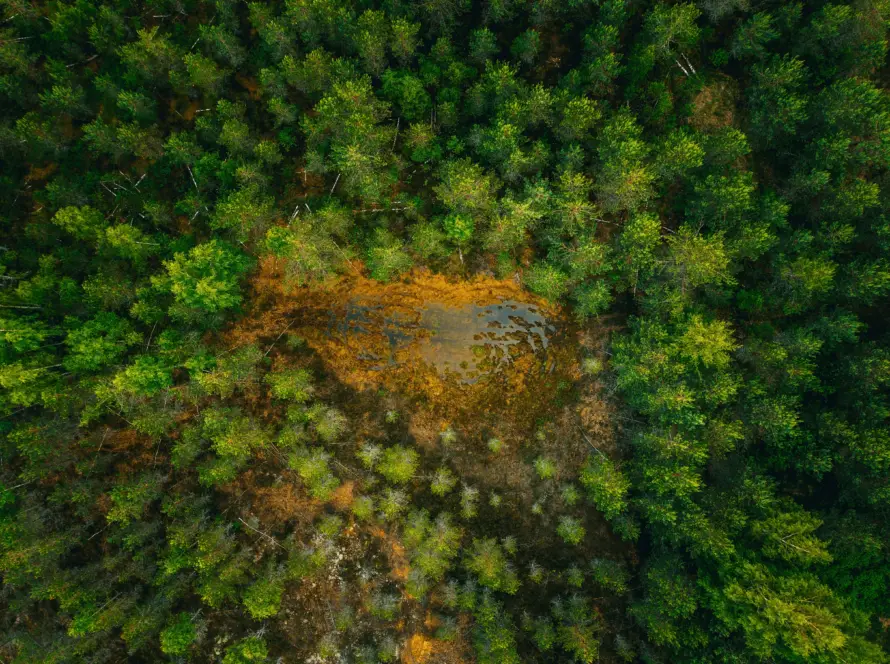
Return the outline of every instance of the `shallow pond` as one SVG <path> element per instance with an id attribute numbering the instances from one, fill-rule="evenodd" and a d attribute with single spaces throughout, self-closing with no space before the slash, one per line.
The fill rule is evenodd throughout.
<path id="1" fill-rule="evenodd" d="M 357 348 L 357 360 L 371 363 L 370 370 L 382 370 L 401 363 L 419 360 L 435 368 L 443 377 L 454 378 L 463 383 L 473 383 L 485 376 L 507 368 L 516 357 L 524 353 L 546 353 L 557 327 L 549 323 L 540 305 L 506 298 L 487 304 L 470 303 L 454 304 L 432 301 L 416 306 L 387 307 L 381 298 L 362 294 L 330 312 L 328 333 L 349 346 Z"/>

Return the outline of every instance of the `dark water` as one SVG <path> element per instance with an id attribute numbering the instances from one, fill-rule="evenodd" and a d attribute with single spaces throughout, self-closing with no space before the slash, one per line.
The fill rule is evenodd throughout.
<path id="1" fill-rule="evenodd" d="M 371 364 L 370 369 L 381 369 L 406 362 L 419 360 L 437 369 L 441 374 L 451 376 L 463 382 L 472 383 L 509 365 L 514 358 L 524 353 L 545 353 L 556 328 L 545 317 L 538 306 L 517 301 L 506 300 L 486 305 L 471 304 L 459 306 L 430 302 L 418 307 L 407 306 L 396 309 L 364 300 L 352 300 L 346 304 L 345 309 L 331 313 L 328 333 L 339 338 L 356 351 L 357 359 Z"/>

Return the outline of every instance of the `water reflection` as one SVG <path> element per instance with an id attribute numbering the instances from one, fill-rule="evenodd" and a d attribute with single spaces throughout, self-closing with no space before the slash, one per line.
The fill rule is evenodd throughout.
<path id="1" fill-rule="evenodd" d="M 484 305 L 466 304 L 457 307 L 431 301 L 420 306 L 386 307 L 381 303 L 363 298 L 350 300 L 342 310 L 330 312 L 328 334 L 337 337 L 348 346 L 355 348 L 358 360 L 368 363 L 371 370 L 379 370 L 419 358 L 445 375 L 453 377 L 464 383 L 471 383 L 508 365 L 520 354 L 546 352 L 555 329 L 536 305 L 513 300 L 505 300 Z"/>

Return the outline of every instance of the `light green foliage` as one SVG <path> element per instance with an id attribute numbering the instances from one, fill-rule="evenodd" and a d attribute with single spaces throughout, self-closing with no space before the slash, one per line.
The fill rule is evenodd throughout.
<path id="1" fill-rule="evenodd" d="M 453 490 L 457 483 L 457 477 L 447 468 L 443 467 L 436 470 L 432 478 L 430 489 L 433 494 L 442 498 Z"/>
<path id="2" fill-rule="evenodd" d="M 602 164 L 595 188 L 598 200 L 606 212 L 615 212 L 624 210 L 635 211 L 648 201 L 653 195 L 652 185 L 656 176 L 646 161 L 650 149 L 641 139 L 641 129 L 632 115 L 622 112 L 613 117 L 604 128 L 599 141 L 597 152 Z"/>
<path id="3" fill-rule="evenodd" d="M 180 612 L 164 629 L 160 635 L 160 645 L 163 653 L 169 655 L 181 655 L 185 654 L 196 639 L 197 635 L 193 621 L 190 615 L 185 612 Z"/>
<path id="4" fill-rule="evenodd" d="M 261 352 L 255 345 L 249 345 L 229 353 L 221 355 L 215 358 L 215 364 L 205 369 L 194 372 L 193 379 L 206 393 L 226 398 L 231 396 L 237 388 L 244 389 L 257 381 L 257 366 L 263 357 Z"/>
<path id="5" fill-rule="evenodd" d="M 446 429 L 442 431 L 440 435 L 440 439 L 443 445 L 447 447 L 456 443 L 458 439 L 458 435 L 456 431 L 449 425 Z"/>
<path id="6" fill-rule="evenodd" d="M 580 521 L 576 518 L 564 514 L 560 519 L 557 528 L 557 533 L 567 544 L 576 545 L 580 544 L 583 540 L 586 532 Z"/>
<path id="7" fill-rule="evenodd" d="M 501 605 L 488 593 L 483 593 L 473 612 L 476 626 L 473 632 L 473 640 L 479 664 L 519 664 L 520 660 L 514 635 L 515 629 L 508 615 L 504 611 Z"/>
<path id="8" fill-rule="evenodd" d="M 382 77 L 382 92 L 394 105 L 401 117 L 412 122 L 428 119 L 432 103 L 431 99 L 424 86 L 422 80 L 401 70 L 387 70 Z"/>
<path id="9" fill-rule="evenodd" d="M 459 551 L 462 532 L 458 527 L 451 525 L 450 516 L 446 513 L 441 513 L 435 521 L 431 520 L 427 512 L 414 510 L 407 516 L 403 540 L 409 554 L 412 566 L 416 566 L 432 582 L 437 582 L 442 579 L 450 567 L 452 561 Z"/>
<path id="10" fill-rule="evenodd" d="M 566 572 L 566 583 L 571 586 L 577 588 L 582 588 L 584 580 L 584 575 L 580 568 L 574 565 L 572 565 Z"/>
<path id="11" fill-rule="evenodd" d="M 202 483 L 218 485 L 233 480 L 239 469 L 246 464 L 252 452 L 266 447 L 269 443 L 269 433 L 266 428 L 248 416 L 242 414 L 236 409 L 214 408 L 203 412 L 200 436 L 210 442 L 215 455 L 200 466 L 199 472 Z M 194 441 L 184 436 L 183 444 L 187 449 L 178 448 L 177 454 L 183 455 L 180 465 L 188 464 L 197 453 L 194 449 Z"/>
<path id="12" fill-rule="evenodd" d="M 105 228 L 105 234 L 100 244 L 114 254 L 132 261 L 136 265 L 143 265 L 148 258 L 159 250 L 160 243 L 154 241 L 135 226 L 128 224 L 121 224 Z"/>
<path id="13" fill-rule="evenodd" d="M 447 161 L 440 169 L 439 178 L 441 183 L 433 188 L 437 196 L 454 214 L 463 215 L 472 220 L 487 218 L 493 210 L 499 185 L 493 176 L 485 173 L 481 166 L 467 159 Z"/>
<path id="14" fill-rule="evenodd" d="M 667 264 L 667 269 L 677 287 L 683 292 L 707 285 L 716 285 L 734 282 L 729 270 L 731 260 L 724 246 L 722 235 L 718 234 L 708 237 L 698 234 L 690 226 L 683 226 L 669 239 L 670 249 Z"/>
<path id="15" fill-rule="evenodd" d="M 217 65 L 214 61 L 198 53 L 187 53 L 183 59 L 189 83 L 206 94 L 213 96 L 219 93 L 228 73 Z M 172 72 L 170 78 L 174 78 Z"/>
<path id="16" fill-rule="evenodd" d="M 319 448 L 298 452 L 290 457 L 288 463 L 298 473 L 313 497 L 325 501 L 329 499 L 333 493 L 339 486 L 340 482 L 330 469 L 329 462 L 330 458 L 328 454 Z"/>
<path id="17" fill-rule="evenodd" d="M 127 321 L 110 312 L 103 312 L 91 320 L 70 331 L 64 339 L 68 350 L 64 363 L 66 370 L 74 372 L 92 372 L 108 367 L 120 359 L 128 349 L 141 342 L 142 337 L 134 331 L 131 324 Z"/>
<path id="18" fill-rule="evenodd" d="M 704 150 L 693 135 L 684 130 L 676 130 L 667 136 L 663 143 L 659 147 L 656 162 L 660 175 L 667 180 L 676 178 L 702 165 L 704 156 Z"/>
<path id="19" fill-rule="evenodd" d="M 369 470 L 374 470 L 376 467 L 382 456 L 383 451 L 380 446 L 372 443 L 365 443 L 356 451 L 356 455 L 364 467 Z"/>
<path id="20" fill-rule="evenodd" d="M 380 200 L 393 180 L 389 170 L 391 163 L 391 149 L 394 127 L 383 126 L 382 122 L 389 116 L 389 106 L 375 98 L 369 80 L 355 79 L 335 83 L 317 105 L 315 114 L 304 118 L 303 124 L 308 137 L 311 163 L 318 163 L 318 170 L 343 174 L 339 186 L 348 193 L 370 201 Z"/>
<path id="21" fill-rule="evenodd" d="M 101 212 L 89 206 L 78 207 L 70 206 L 59 210 L 53 217 L 53 223 L 80 240 L 95 241 L 107 225 Z"/>
<path id="22" fill-rule="evenodd" d="M 419 456 L 415 450 L 401 446 L 396 446 L 385 449 L 376 469 L 389 481 L 396 484 L 402 484 L 411 480 L 416 473 L 419 461 Z"/>
<path id="23" fill-rule="evenodd" d="M 357 33 L 355 37 L 356 45 L 365 70 L 370 74 L 379 75 L 386 66 L 386 55 L 387 43 L 390 38 L 386 16 L 382 11 L 367 10 L 359 16 L 357 23 Z"/>
<path id="24" fill-rule="evenodd" d="M 580 493 L 574 484 L 565 484 L 560 489 L 560 495 L 564 503 L 568 506 L 573 506 L 579 502 L 581 498 L 581 494 Z"/>
<path id="25" fill-rule="evenodd" d="M 375 506 L 373 498 L 369 496 L 356 496 L 350 508 L 354 516 L 360 521 L 368 521 L 373 517 Z"/>
<path id="26" fill-rule="evenodd" d="M 284 589 L 283 579 L 276 572 L 267 573 L 255 582 L 246 590 L 243 601 L 245 607 L 254 619 L 262 619 L 271 617 L 278 613 Z"/>
<path id="27" fill-rule="evenodd" d="M 278 372 L 266 374 L 265 380 L 270 386 L 271 393 L 275 398 L 282 399 L 299 404 L 305 403 L 311 400 L 314 394 L 314 387 L 312 383 L 312 375 L 310 371 L 305 369 L 289 369 Z"/>
<path id="28" fill-rule="evenodd" d="M 630 488 L 630 482 L 611 460 L 599 454 L 593 454 L 588 457 L 587 463 L 582 469 L 579 479 L 590 498 L 607 519 L 613 519 L 625 510 L 627 495 Z"/>
<path id="29" fill-rule="evenodd" d="M 222 664 L 253 664 L 267 661 L 268 653 L 268 649 L 265 641 L 260 637 L 253 636 L 242 639 L 234 645 L 227 648 L 226 653 L 222 660 Z"/>
<path id="30" fill-rule="evenodd" d="M 300 580 L 311 576 L 322 570 L 328 562 L 325 549 L 321 548 L 308 548 L 298 548 L 291 551 L 288 559 L 286 572 L 289 579 Z"/>
<path id="31" fill-rule="evenodd" d="M 778 576 L 770 573 L 765 567 L 743 564 L 739 570 L 739 576 L 728 583 L 716 604 L 718 616 L 728 627 L 740 630 L 749 648 L 755 653 L 780 652 L 786 657 L 808 658 L 842 653 L 847 641 L 842 631 L 843 609 L 829 589 L 810 576 Z"/>
<path id="32" fill-rule="evenodd" d="M 405 492 L 397 489 L 389 488 L 383 492 L 378 501 L 378 506 L 382 520 L 393 522 L 397 521 L 406 510 L 408 505 L 408 497 Z"/>
<path id="33" fill-rule="evenodd" d="M 468 486 L 464 486 L 461 491 L 460 498 L 461 517 L 467 520 L 475 518 L 478 512 L 478 500 L 479 492 L 476 488 Z"/>
<path id="34" fill-rule="evenodd" d="M 526 287 L 534 293 L 554 302 L 566 294 L 569 288 L 569 277 L 557 267 L 546 263 L 537 263 L 523 276 Z"/>
<path id="35" fill-rule="evenodd" d="M 379 228 L 367 253 L 367 262 L 372 278 L 382 281 L 390 281 L 408 271 L 414 265 L 411 257 L 405 252 L 402 242 L 389 232 Z"/>
<path id="36" fill-rule="evenodd" d="M 442 223 L 447 239 L 459 246 L 465 246 L 470 242 L 473 236 L 474 228 L 474 224 L 471 218 L 457 214 L 450 214 L 444 218 Z"/>
<path id="37" fill-rule="evenodd" d="M 631 607 L 631 613 L 646 630 L 649 637 L 655 644 L 668 644 L 677 646 L 686 641 L 689 635 L 684 632 L 688 629 L 694 634 L 694 628 L 689 621 L 699 605 L 699 598 L 693 582 L 686 573 L 677 559 L 672 557 L 661 557 L 656 559 L 642 575 L 645 598 Z"/>
<path id="38" fill-rule="evenodd" d="M 602 113 L 597 102 L 584 96 L 567 100 L 562 113 L 562 117 L 556 131 L 561 141 L 568 142 L 582 140 L 588 137 L 591 131 L 600 120 Z"/>
<path id="39" fill-rule="evenodd" d="M 675 5 L 669 5 L 665 3 L 658 3 L 646 17 L 644 28 L 648 39 L 659 56 L 664 58 L 671 57 L 675 52 L 684 51 L 693 48 L 699 39 L 700 31 L 696 22 L 701 13 L 699 9 L 692 3 L 683 3 Z"/>
<path id="40" fill-rule="evenodd" d="M 147 474 L 121 484 L 112 489 L 109 495 L 111 506 L 105 517 L 109 523 L 117 523 L 125 525 L 138 518 L 142 515 L 150 503 L 160 497 L 162 488 L 162 479 L 155 474 Z"/>
<path id="41" fill-rule="evenodd" d="M 397 616 L 400 606 L 400 598 L 396 595 L 380 592 L 375 592 L 368 597 L 367 606 L 369 612 L 375 617 L 386 620 L 392 620 Z"/>
<path id="42" fill-rule="evenodd" d="M 551 621 L 545 618 L 538 618 L 533 620 L 530 626 L 532 633 L 532 638 L 537 648 L 543 652 L 547 652 L 553 649 L 556 642 L 556 632 Z"/>
<path id="43" fill-rule="evenodd" d="M 780 511 L 752 524 L 752 534 L 763 542 L 762 553 L 766 557 L 800 565 L 823 564 L 831 562 L 832 558 L 827 549 L 827 544 L 815 535 L 815 531 L 821 526 L 822 522 L 811 514 L 792 505 L 787 505 L 787 511 Z"/>
<path id="44" fill-rule="evenodd" d="M 243 243 L 252 237 L 262 236 L 274 215 L 273 202 L 270 198 L 263 196 L 256 186 L 248 186 L 241 188 L 230 194 L 218 203 L 211 219 L 211 227 L 218 230 L 230 230 L 234 238 Z"/>
<path id="45" fill-rule="evenodd" d="M 112 382 L 114 390 L 119 394 L 129 396 L 150 396 L 172 386 L 173 382 L 172 375 L 172 367 L 156 357 L 148 355 L 140 355 L 122 371 L 115 376 Z"/>
<path id="46" fill-rule="evenodd" d="M 597 357 L 587 357 L 582 360 L 581 367 L 583 373 L 589 376 L 596 376 L 603 372 L 603 363 L 601 359 Z"/>
<path id="47" fill-rule="evenodd" d="M 339 439 L 347 428 L 347 420 L 343 413 L 337 409 L 321 403 L 316 403 L 302 411 L 301 419 L 309 423 L 320 440 L 325 443 L 332 443 Z"/>
<path id="48" fill-rule="evenodd" d="M 172 294 L 174 301 L 170 308 L 170 314 L 176 318 L 187 320 L 203 319 L 210 315 L 239 306 L 242 300 L 239 281 L 251 264 L 251 259 L 233 247 L 220 240 L 212 240 L 194 247 L 187 253 L 176 253 L 173 260 L 165 262 L 167 275 L 152 279 L 155 286 Z"/>
<path id="49" fill-rule="evenodd" d="M 348 264 L 351 254 L 340 246 L 337 239 L 341 232 L 340 228 L 328 226 L 320 216 L 299 217 L 286 227 L 274 226 L 268 230 L 265 239 L 265 247 L 271 254 L 284 262 L 284 269 L 287 280 L 298 286 L 325 280 Z"/>
<path id="50" fill-rule="evenodd" d="M 472 549 L 465 562 L 467 569 L 474 573 L 482 585 L 493 590 L 514 594 L 519 589 L 520 583 L 516 573 L 497 540 L 493 538 L 474 539 Z"/>
<path id="51" fill-rule="evenodd" d="M 550 459 L 543 456 L 539 456 L 534 461 L 535 472 L 541 480 L 547 480 L 552 479 L 555 477 L 557 470 L 555 463 Z"/>
<path id="52" fill-rule="evenodd" d="M 582 597 L 575 595 L 564 601 L 558 600 L 554 602 L 552 612 L 558 622 L 556 631 L 559 641 L 563 648 L 572 654 L 576 660 L 585 664 L 592 664 L 598 660 L 599 656 L 600 641 L 599 634 L 601 627 L 596 615 Z"/>
<path id="53" fill-rule="evenodd" d="M 402 18 L 394 18 L 391 23 L 391 27 L 392 39 L 388 45 L 395 57 L 404 65 L 411 61 L 415 55 L 419 41 L 418 36 L 422 24 L 410 22 Z"/>
<path id="54" fill-rule="evenodd" d="M 592 580 L 598 585 L 620 595 L 626 592 L 629 579 L 628 573 L 624 566 L 617 562 L 610 559 L 600 558 L 596 558 L 591 561 L 590 565 Z"/>

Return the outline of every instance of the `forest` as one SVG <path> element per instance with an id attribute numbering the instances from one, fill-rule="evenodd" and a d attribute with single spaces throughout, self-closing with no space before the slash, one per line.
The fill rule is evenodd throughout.
<path id="1" fill-rule="evenodd" d="M 890 74 L 887 62 L 890 0 L 0 0 L 0 664 L 220 663 L 401 664 L 887 664 L 890 660 Z"/>

